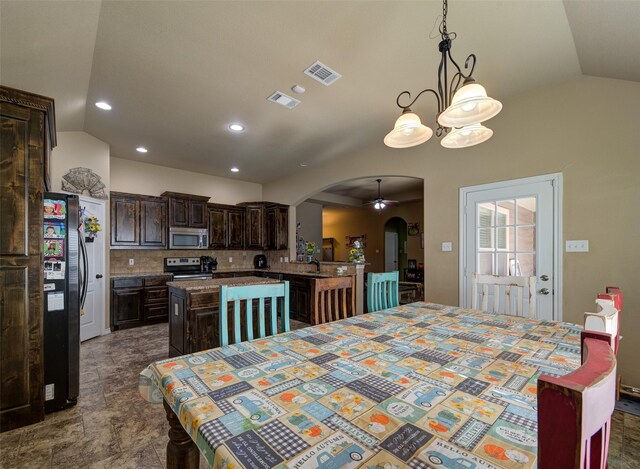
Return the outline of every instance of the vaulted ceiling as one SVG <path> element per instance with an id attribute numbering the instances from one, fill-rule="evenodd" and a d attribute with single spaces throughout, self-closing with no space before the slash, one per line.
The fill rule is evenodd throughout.
<path id="1" fill-rule="evenodd" d="M 58 131 L 82 130 L 110 144 L 112 156 L 263 183 L 300 169 L 300 163 L 311 165 L 345 156 L 359 147 L 381 142 L 399 114 L 394 100 L 401 90 L 417 91 L 435 86 L 438 61 L 437 28 L 443 5 L 438 1 L 327 2 L 323 1 L 253 2 L 245 1 L 0 1 L 0 83 L 55 98 Z M 507 107 L 512 96 L 585 74 L 640 82 L 640 1 L 450 1 L 448 27 L 459 34 L 453 45 L 453 56 L 461 63 L 471 51 L 479 58 L 474 77 Z M 342 75 L 334 84 L 325 87 L 301 72 L 318 59 Z M 303 101 L 292 111 L 265 100 L 274 91 L 282 91 Z M 425 97 L 414 108 L 430 126 L 435 118 L 435 102 Z M 230 122 L 242 122 L 247 130 L 236 135 L 227 130 Z M 114 108 L 107 113 L 93 106 L 99 100 L 108 101 Z M 297 83 L 308 90 L 297 96 L 289 89 Z M 134 150 L 141 144 L 149 149 L 144 156 Z M 230 174 L 230 166 L 238 166 L 241 172 Z"/>

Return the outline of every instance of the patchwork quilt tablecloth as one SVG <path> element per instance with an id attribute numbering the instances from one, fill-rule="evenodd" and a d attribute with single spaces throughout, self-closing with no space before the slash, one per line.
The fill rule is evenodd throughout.
<path id="1" fill-rule="evenodd" d="M 537 467 L 536 382 L 538 374 L 565 375 L 580 366 L 579 334 L 582 328 L 573 324 L 532 320 L 428 303 L 415 303 L 265 338 L 152 363 L 141 376 L 141 392 L 150 402 L 164 397 L 209 463 L 216 468 L 247 467 L 332 468 L 361 466 L 368 468 L 526 468 Z"/>

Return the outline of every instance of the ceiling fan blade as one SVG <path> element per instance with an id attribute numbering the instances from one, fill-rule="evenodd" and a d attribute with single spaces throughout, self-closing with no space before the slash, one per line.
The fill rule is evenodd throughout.
<path id="1" fill-rule="evenodd" d="M 384 199 L 380 202 L 382 202 L 388 205 L 390 204 L 392 205 L 399 204 L 399 201 L 395 200 L 388 200 Z"/>

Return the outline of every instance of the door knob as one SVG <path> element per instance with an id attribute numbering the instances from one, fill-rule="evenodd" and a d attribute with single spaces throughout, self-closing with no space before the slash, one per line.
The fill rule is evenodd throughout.
<path id="1" fill-rule="evenodd" d="M 549 276 L 547 275 L 541 275 L 540 278 L 541 281 L 547 281 L 549 280 Z"/>
<path id="2" fill-rule="evenodd" d="M 543 295 L 548 295 L 550 292 L 551 291 L 547 288 L 543 288 L 539 290 L 539 293 Z"/>
<path id="3" fill-rule="evenodd" d="M 100 279 L 104 277 L 103 276 L 102 274 L 96 274 L 96 279 Z"/>

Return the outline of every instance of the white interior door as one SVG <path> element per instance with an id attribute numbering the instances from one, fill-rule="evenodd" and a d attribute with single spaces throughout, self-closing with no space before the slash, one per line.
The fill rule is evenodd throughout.
<path id="1" fill-rule="evenodd" d="M 394 232 L 388 232 L 388 230 L 385 234 L 385 272 L 392 272 L 398 270 L 398 233 Z"/>
<path id="2" fill-rule="evenodd" d="M 471 281 L 472 273 L 506 276 L 536 276 L 537 306 L 536 318 L 544 320 L 557 320 L 561 318 L 560 301 L 560 265 L 559 204 L 561 175 L 551 175 L 461 189 L 461 243 L 462 249 L 461 264 L 461 305 L 471 307 Z"/>
<path id="3" fill-rule="evenodd" d="M 80 196 L 80 207 L 85 209 L 84 216 L 95 216 L 104 229 L 94 238 L 93 242 L 85 242 L 88 268 L 86 273 L 81 259 L 80 266 L 80 278 L 87 277 L 87 288 L 85 300 L 81 310 L 80 327 L 80 340 L 83 341 L 101 335 L 104 328 L 105 318 L 105 306 L 106 278 L 104 270 L 105 264 L 105 239 L 108 234 L 104 231 L 105 213 L 105 201 L 82 196 Z"/>

